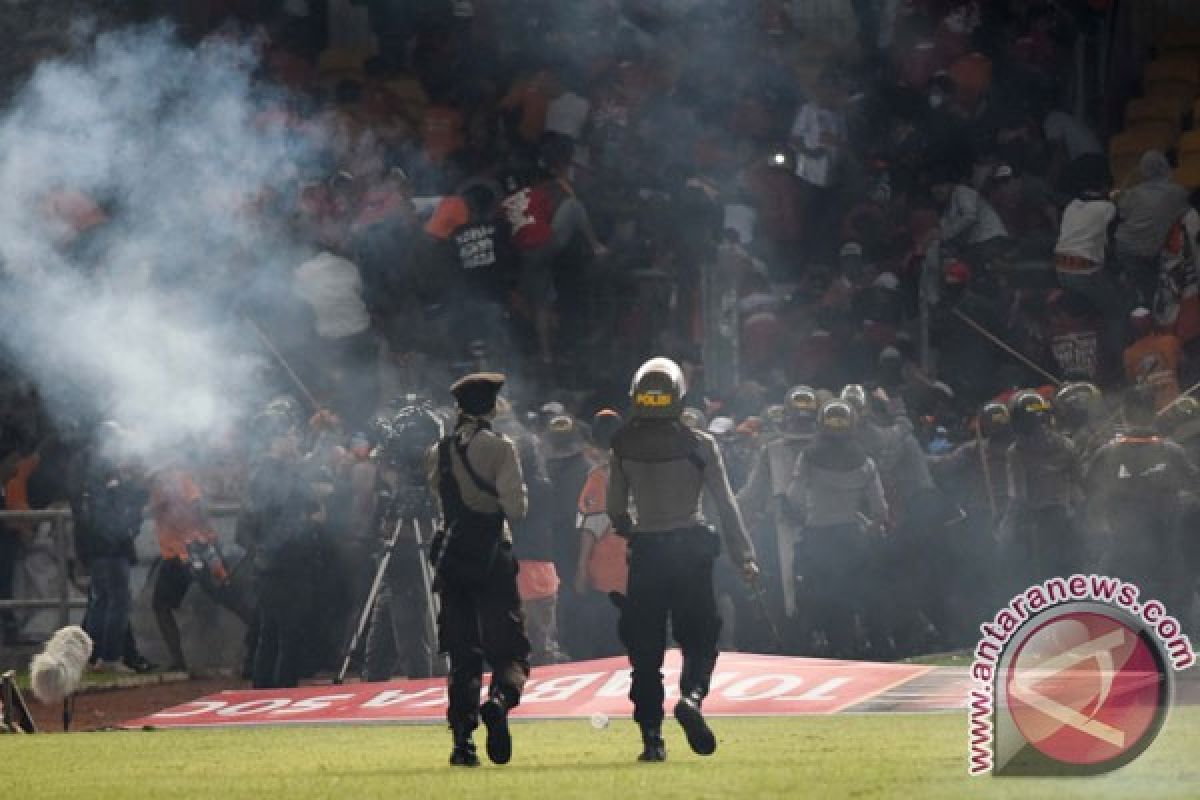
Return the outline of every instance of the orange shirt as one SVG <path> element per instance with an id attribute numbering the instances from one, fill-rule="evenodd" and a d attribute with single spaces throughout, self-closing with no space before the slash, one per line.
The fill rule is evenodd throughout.
<path id="1" fill-rule="evenodd" d="M 19 461 L 13 476 L 4 484 L 5 510 L 30 510 L 28 499 L 28 479 L 37 467 L 39 463 L 39 458 L 36 454 L 32 454 Z"/>
<path id="2" fill-rule="evenodd" d="M 426 224 L 424 229 L 426 233 L 435 238 L 443 241 L 447 240 L 458 228 L 466 224 L 469 220 L 469 211 L 465 202 L 462 197 L 455 195 L 449 195 L 442 198 L 431 217 Z"/>
<path id="3" fill-rule="evenodd" d="M 1178 370 L 1182 347 L 1178 338 L 1170 334 L 1150 334 L 1137 340 L 1124 351 L 1123 358 L 1125 373 L 1128 380 L 1134 383 L 1143 383 L 1153 388 L 1157 408 L 1162 409 L 1179 395 Z"/>
<path id="4" fill-rule="evenodd" d="M 187 473 L 176 468 L 166 468 L 155 478 L 150 497 L 151 514 L 154 521 L 160 545 L 161 554 L 164 559 L 188 560 L 187 544 L 194 541 L 216 541 L 216 535 L 203 511 L 202 504 L 203 495 L 194 479 Z"/>
<path id="5" fill-rule="evenodd" d="M 597 537 L 587 565 L 588 578 L 594 590 L 605 593 L 614 592 L 625 594 L 628 580 L 627 543 L 623 538 L 617 535 L 606 515 L 606 504 L 609 469 L 608 465 L 601 465 L 592 469 L 581 492 L 578 508 L 581 520 L 579 527 L 586 529 Z M 597 525 L 590 525 L 589 520 L 594 523 L 604 519 L 604 528 L 597 534 Z"/>

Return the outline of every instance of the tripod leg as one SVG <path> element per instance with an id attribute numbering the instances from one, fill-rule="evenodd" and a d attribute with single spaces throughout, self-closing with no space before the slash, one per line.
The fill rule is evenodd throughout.
<path id="1" fill-rule="evenodd" d="M 383 583 L 385 573 L 390 562 L 399 532 L 399 526 L 380 561 L 375 577 L 359 617 L 358 623 L 353 634 L 343 652 L 342 665 L 334 681 L 335 685 L 343 684 L 354 654 L 363 638 L 369 625 L 376 599 Z"/>

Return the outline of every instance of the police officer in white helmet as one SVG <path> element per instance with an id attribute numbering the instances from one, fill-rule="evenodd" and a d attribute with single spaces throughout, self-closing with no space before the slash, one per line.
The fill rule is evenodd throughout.
<path id="1" fill-rule="evenodd" d="M 631 702 L 644 740 L 640 761 L 663 761 L 667 755 L 661 733 L 664 693 L 661 673 L 668 623 L 683 652 L 680 693 L 674 712 L 693 751 L 706 756 L 716 751 L 716 740 L 701 711 L 718 654 L 717 643 L 721 624 L 713 588 L 713 565 L 724 541 L 727 554 L 749 582 L 758 576 L 754 550 L 732 492 L 716 442 L 707 433 L 687 427 L 681 420 L 686 385 L 681 368 L 673 361 L 662 357 L 649 360 L 637 371 L 631 386 L 631 419 L 614 435 L 607 505 L 616 530 L 630 539 L 630 568 L 628 588 L 618 629 L 632 666 Z M 721 537 L 707 524 L 701 510 L 702 492 L 707 490 L 718 512 Z"/>

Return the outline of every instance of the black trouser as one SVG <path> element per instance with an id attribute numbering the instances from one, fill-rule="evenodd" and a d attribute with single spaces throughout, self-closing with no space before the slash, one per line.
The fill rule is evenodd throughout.
<path id="1" fill-rule="evenodd" d="M 857 643 L 856 615 L 863 607 L 862 597 L 868 574 L 867 539 L 858 524 L 826 525 L 805 528 L 802 547 L 797 560 L 804 564 L 804 582 L 808 585 L 803 600 L 809 605 L 806 614 L 813 628 L 823 633 L 829 645 L 829 656 L 844 658 L 852 656 Z"/>
<path id="2" fill-rule="evenodd" d="M 189 565 L 178 558 L 164 558 L 158 565 L 153 589 L 152 604 L 160 632 L 171 659 L 171 666 L 186 667 L 179 628 L 173 613 L 179 610 L 187 593 L 195 579 Z M 251 625 L 252 611 L 244 596 L 236 590 L 232 584 L 218 585 L 210 578 L 202 578 L 198 582 L 204 592 L 216 603 L 236 616 L 247 626 Z M 247 642 L 248 648 L 254 644 L 252 640 Z"/>
<path id="3" fill-rule="evenodd" d="M 1032 584 L 1053 577 L 1068 577 L 1091 567 L 1083 538 L 1069 510 L 1062 506 L 1048 506 L 1041 508 L 1025 510 L 1017 516 L 1015 528 L 1012 532 L 1011 553 L 1012 567 L 1018 579 L 1014 588 L 1018 591 Z"/>
<path id="4" fill-rule="evenodd" d="M 477 583 L 462 585 L 444 579 L 438 591 L 441 605 L 438 621 L 439 652 L 449 655 L 450 664 L 447 719 L 453 729 L 472 731 L 478 724 L 479 701 L 485 660 L 492 669 L 491 695 L 500 695 L 509 708 L 517 706 L 529 672 L 530 644 L 524 629 L 524 620 L 516 583 L 517 563 L 512 554 L 511 545 L 501 544 L 485 577 Z"/>
<path id="5" fill-rule="evenodd" d="M 634 705 L 634 718 L 640 725 L 661 725 L 665 692 L 661 670 L 665 654 L 668 619 L 675 639 L 682 649 L 683 665 L 680 677 L 680 694 L 698 693 L 705 697 L 718 654 L 717 643 L 721 627 L 713 584 L 714 553 L 707 532 L 636 533 L 631 540 L 628 591 L 619 621 L 619 635 L 627 651 L 632 669 L 632 682 L 629 696 Z"/>
<path id="6" fill-rule="evenodd" d="M 258 608 L 258 635 L 255 650 L 252 681 L 254 688 L 291 688 L 297 685 L 304 658 L 304 649 L 306 638 L 305 622 L 309 615 L 304 598 L 312 595 L 311 575 L 300 566 L 279 565 L 257 574 Z"/>

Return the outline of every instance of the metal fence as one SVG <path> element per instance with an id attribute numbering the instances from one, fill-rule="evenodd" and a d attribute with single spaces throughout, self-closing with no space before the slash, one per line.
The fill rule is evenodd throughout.
<path id="1" fill-rule="evenodd" d="M 71 611 L 86 608 L 86 600 L 72 599 L 69 563 L 73 554 L 73 521 L 70 509 L 50 509 L 33 511 L 0 511 L 0 526 L 9 523 L 50 523 L 50 530 L 56 567 L 56 596 L 48 598 L 28 599 L 0 599 L 0 610 L 29 611 L 58 610 L 58 628 L 69 624 Z M 211 505 L 208 510 L 209 516 L 214 520 L 233 517 L 240 511 L 240 505 Z"/>

